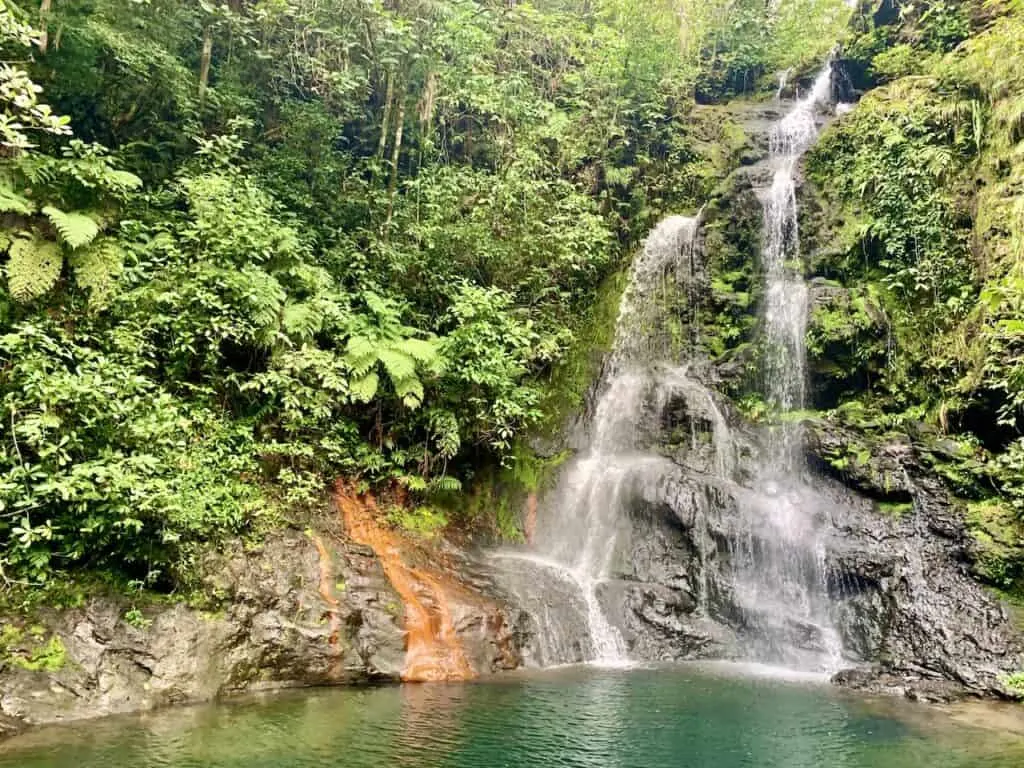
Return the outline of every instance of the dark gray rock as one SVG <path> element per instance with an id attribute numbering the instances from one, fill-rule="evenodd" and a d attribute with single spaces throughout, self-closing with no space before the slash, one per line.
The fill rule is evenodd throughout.
<path id="1" fill-rule="evenodd" d="M 401 603 L 372 554 L 361 547 L 322 537 L 329 563 L 323 563 L 312 539 L 293 531 L 271 538 L 260 548 L 209 558 L 203 565 L 206 587 L 220 599 L 210 612 L 178 604 L 145 606 L 138 627 L 123 620 L 129 604 L 121 597 L 95 597 L 81 607 L 61 612 L 46 612 L 39 618 L 48 631 L 61 639 L 67 651 L 67 663 L 57 672 L 29 671 L 10 664 L 0 671 L 0 714 L 20 724 L 40 724 L 155 708 L 176 703 L 203 701 L 242 691 L 397 679 L 405 657 Z"/>
<path id="2" fill-rule="evenodd" d="M 873 442 L 824 421 L 806 423 L 807 476 L 793 487 L 779 492 L 805 509 L 824 536 L 822 551 L 807 552 L 806 558 L 824 558 L 820 566 L 807 560 L 806 569 L 824 571 L 831 627 L 839 634 L 845 658 L 856 670 L 836 677 L 836 683 L 939 702 L 958 695 L 1009 696 L 1001 679 L 1024 666 L 1024 645 L 1001 604 L 970 576 L 971 543 L 960 508 L 922 462 L 911 437 L 895 435 Z M 818 658 L 829 642 L 823 627 L 787 618 L 768 604 L 761 610 L 734 593 L 737 558 L 766 558 L 770 563 L 776 533 L 758 525 L 763 505 L 776 503 L 774 491 L 758 486 L 757 462 L 767 433 L 744 424 L 723 399 L 717 401 L 718 418 L 709 417 L 707 390 L 682 390 L 658 403 L 662 417 L 646 427 L 647 442 L 666 456 L 665 463 L 637 463 L 637 475 L 631 480 L 628 528 L 620 537 L 611 581 L 598 593 L 607 616 L 621 631 L 634 657 L 651 660 L 710 658 L 769 658 L 799 666 L 805 660 Z M 729 468 L 724 478 L 707 434 L 725 423 L 729 430 Z M 859 456 L 840 472 L 827 459 L 849 454 L 852 445 Z"/>
<path id="3" fill-rule="evenodd" d="M 28 671 L 14 664 L 0 665 L 0 737 L 28 725 L 60 722 L 149 709 L 180 703 L 206 701 L 243 692 L 309 686 L 398 681 L 405 661 L 404 608 L 372 550 L 327 534 L 312 536 L 289 530 L 275 535 L 258 547 L 210 557 L 202 564 L 206 591 L 217 596 L 216 604 L 202 610 L 181 604 L 153 604 L 143 608 L 144 626 L 131 625 L 123 619 L 130 604 L 122 597 L 95 597 L 78 609 L 45 612 L 35 619 L 64 644 L 68 660 L 58 672 Z M 479 675 L 519 665 L 520 613 L 508 609 L 498 595 L 478 593 L 485 580 L 453 591 L 450 606 L 454 626 L 471 666 Z"/>

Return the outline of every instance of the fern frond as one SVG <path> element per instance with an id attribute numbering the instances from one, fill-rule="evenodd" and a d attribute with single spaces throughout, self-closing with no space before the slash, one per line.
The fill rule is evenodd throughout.
<path id="1" fill-rule="evenodd" d="M 393 381 L 403 380 L 416 377 L 416 367 L 415 360 L 400 349 L 393 347 L 384 347 L 377 352 L 378 358 Z"/>
<path id="2" fill-rule="evenodd" d="M 90 302 L 95 306 L 103 306 L 113 294 L 117 278 L 123 270 L 125 253 L 117 241 L 111 238 L 102 238 L 92 243 L 88 248 L 79 249 L 69 256 L 69 261 L 74 271 L 75 282 L 90 292 Z"/>
<path id="3" fill-rule="evenodd" d="M 374 292 L 370 291 L 366 291 L 361 295 L 367 306 L 373 314 L 379 317 L 390 314 L 389 310 L 391 309 L 388 302 Z"/>
<path id="4" fill-rule="evenodd" d="M 361 336 L 351 336 L 347 344 L 345 359 L 346 364 L 350 367 L 354 376 L 362 377 L 374 367 L 378 361 L 377 350 L 377 341 Z"/>
<path id="5" fill-rule="evenodd" d="M 324 316 L 321 307 L 315 302 L 307 301 L 295 303 L 286 303 L 281 316 L 281 327 L 285 334 L 301 341 L 310 340 L 321 330 Z"/>
<path id="6" fill-rule="evenodd" d="M 108 184 L 109 187 L 124 191 L 129 191 L 139 189 L 142 185 L 142 179 L 130 172 L 121 170 L 111 169 L 105 172 L 104 179 Z"/>
<path id="7" fill-rule="evenodd" d="M 462 490 L 462 483 L 458 478 L 446 475 L 432 478 L 430 485 L 432 490 L 444 492 L 456 492 Z"/>
<path id="8" fill-rule="evenodd" d="M 12 213 L 16 213 L 24 215 L 32 215 L 35 211 L 35 204 L 31 201 L 16 192 L 11 188 L 5 184 L 0 183 L 0 212 Z"/>
<path id="9" fill-rule="evenodd" d="M 427 490 L 428 485 L 426 480 L 420 475 L 403 474 L 397 478 L 398 482 L 408 490 L 416 492 L 421 492 Z"/>
<path id="10" fill-rule="evenodd" d="M 20 302 L 27 302 L 44 294 L 52 288 L 59 278 L 63 263 L 62 251 L 57 243 L 40 239 L 34 236 L 18 235 L 9 248 L 9 259 L 6 267 L 9 291 L 13 298 Z"/>
<path id="11" fill-rule="evenodd" d="M 369 402 L 374 398 L 377 392 L 379 384 L 379 380 L 377 374 L 372 372 L 365 376 L 354 378 L 350 381 L 349 389 L 352 400 L 356 402 Z"/>
<path id="12" fill-rule="evenodd" d="M 402 352 L 410 356 L 418 362 L 425 364 L 432 364 L 438 357 L 439 353 L 437 343 L 431 340 L 409 338 L 402 341 L 400 347 Z"/>
<path id="13" fill-rule="evenodd" d="M 80 248 L 91 243 L 99 235 L 99 227 L 96 221 L 88 215 L 78 212 L 64 212 L 52 206 L 47 206 L 41 209 L 57 230 L 62 241 L 72 249 Z"/>
<path id="14" fill-rule="evenodd" d="M 398 380 L 392 379 L 392 383 L 395 389 L 396 393 L 401 399 L 404 405 L 412 409 L 419 407 L 422 403 L 424 396 L 424 389 L 422 384 L 418 378 L 412 377 Z"/>

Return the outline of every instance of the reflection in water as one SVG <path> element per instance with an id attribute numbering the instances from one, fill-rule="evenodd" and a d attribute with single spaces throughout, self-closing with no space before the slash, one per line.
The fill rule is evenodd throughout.
<path id="1" fill-rule="evenodd" d="M 404 768 L 424 768 L 437 764 L 434 750 L 423 741 L 426 735 L 432 743 L 442 745 L 445 752 L 457 752 L 463 748 L 463 744 L 472 739 L 472 733 L 466 733 L 463 715 L 466 708 L 469 690 L 463 685 L 405 685 L 400 690 L 400 721 L 396 729 L 395 739 L 396 747 L 392 762 L 380 764 L 395 765 Z"/>
<path id="2" fill-rule="evenodd" d="M 894 700 L 871 702 L 813 683 L 738 674 L 737 667 L 713 666 L 621 670 L 570 668 L 476 683 L 311 691 L 220 706 L 206 706 L 37 731 L 0 745 L 0 768 L 375 768 L 550 768 L 919 768 L 1018 768 L 1024 764 L 1024 735 L 970 728 L 941 711 Z"/>

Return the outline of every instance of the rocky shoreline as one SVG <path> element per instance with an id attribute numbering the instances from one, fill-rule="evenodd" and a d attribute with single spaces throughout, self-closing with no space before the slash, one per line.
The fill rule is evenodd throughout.
<path id="1" fill-rule="evenodd" d="M 220 600 L 214 611 L 170 603 L 149 605 L 136 620 L 125 619 L 131 604 L 125 597 L 94 597 L 78 608 L 43 611 L 35 620 L 36 640 L 57 637 L 66 655 L 58 669 L 27 669 L 8 660 L 0 665 L 0 738 L 30 727 L 215 700 L 247 693 L 301 687 L 401 682 L 407 663 L 406 607 L 373 549 L 334 533 L 292 530 L 273 535 L 260 546 L 208 558 L 203 564 L 205 588 Z M 1013 630 L 1004 608 L 967 575 L 964 557 L 970 545 L 954 508 L 937 485 L 921 478 L 912 490 L 921 513 L 915 521 L 888 517 L 866 502 L 847 506 L 856 512 L 837 528 L 836 545 L 829 554 L 837 584 L 847 584 L 836 596 L 850 620 L 842 631 L 864 663 L 835 675 L 832 683 L 867 693 L 903 696 L 916 701 L 945 702 L 967 698 L 1017 698 L 1001 681 L 1001 674 L 1024 663 L 1020 634 Z M 601 594 L 639 658 L 661 661 L 736 657 L 736 625 L 729 625 L 727 604 L 715 610 L 717 621 L 699 616 L 687 584 L 688 522 L 680 507 L 638 505 L 631 570 Z M 530 664 L 535 623 L 490 581 L 482 565 L 450 545 L 438 543 L 444 553 L 414 555 L 459 569 L 460 590 L 448 589 L 453 629 L 474 678 Z M 809 424 L 812 462 L 825 438 Z M 920 547 L 925 569 L 913 571 L 910 546 Z M 834 481 L 822 480 L 835 494 L 852 494 Z M 865 492 L 869 479 L 852 476 L 847 480 Z M 907 526 L 920 526 L 927 538 L 908 534 Z M 895 449 L 889 445 L 879 458 L 892 460 Z"/>
<path id="2" fill-rule="evenodd" d="M 28 622 L 4 619 L 9 635 L 24 636 L 24 649 L 13 643 L 8 655 L 56 638 L 64 657 L 51 668 L 28 669 L 10 659 L 0 662 L 0 735 L 9 735 L 26 727 L 147 710 L 178 704 L 205 702 L 243 693 L 300 687 L 398 682 L 406 665 L 405 607 L 373 550 L 332 533 L 286 531 L 272 535 L 259 547 L 211 557 L 203 565 L 205 590 L 219 598 L 217 610 L 203 610 L 182 604 L 152 604 L 129 622 L 131 603 L 124 597 L 93 597 L 80 607 L 59 611 L 46 609 L 32 619 L 32 633 L 22 630 Z M 520 637 L 516 626 L 519 616 L 493 596 L 480 596 L 481 581 L 466 586 L 451 606 L 457 639 L 475 676 L 518 665 Z"/>

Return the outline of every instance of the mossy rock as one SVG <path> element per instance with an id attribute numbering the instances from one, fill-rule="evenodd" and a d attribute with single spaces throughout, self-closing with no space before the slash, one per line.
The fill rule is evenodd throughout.
<path id="1" fill-rule="evenodd" d="M 968 502 L 965 517 L 967 529 L 974 542 L 974 571 L 980 578 L 1001 589 L 1016 592 L 1024 591 L 1024 524 L 1013 509 L 998 499 Z"/>

